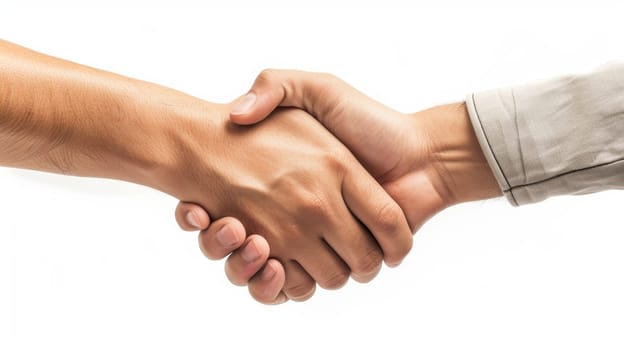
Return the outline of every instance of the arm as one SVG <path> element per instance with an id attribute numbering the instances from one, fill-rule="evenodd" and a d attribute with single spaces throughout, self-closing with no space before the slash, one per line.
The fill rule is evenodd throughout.
<path id="1" fill-rule="evenodd" d="M 145 135 L 157 135 L 161 129 L 171 131 L 172 127 L 164 114 L 154 114 L 147 118 L 150 107 L 142 97 L 146 90 L 159 90 L 154 86 L 43 55 L 4 41 L 0 41 L 0 165 L 82 176 L 106 177 L 141 183 L 149 181 L 148 173 L 154 174 L 153 178 L 164 176 L 163 169 L 173 167 L 173 161 L 167 157 L 156 157 L 159 150 L 172 148 L 171 141 L 163 139 L 150 143 Z"/>
<path id="2" fill-rule="evenodd" d="M 172 91 L 43 55 L 4 41 L 0 41 L 0 165 L 84 176 L 108 177 L 156 186 L 161 167 L 157 155 L 171 146 L 170 140 L 153 138 L 149 133 L 158 134 L 161 127 L 168 128 L 167 123 L 156 114 L 146 119 L 149 104 L 143 103 L 146 92 L 151 90 L 166 94 L 178 94 Z M 253 244 L 263 247 L 267 244 L 256 236 L 247 237 L 243 225 L 234 218 L 222 218 L 212 223 L 209 216 L 200 206 L 187 217 L 175 217 L 183 229 L 194 230 L 204 227 L 203 234 L 215 238 L 210 242 L 204 242 L 204 252 L 210 259 L 221 259 L 238 247 L 248 247 Z M 256 260 L 249 262 L 250 268 L 260 268 L 269 253 L 264 253 Z"/>
<path id="3" fill-rule="evenodd" d="M 229 106 L 209 103 L 167 88 L 86 67 L 40 54 L 6 42 L 0 42 L 0 165 L 82 176 L 113 178 L 149 186 L 186 201 L 196 203 L 218 218 L 228 216 L 237 217 L 250 231 L 262 235 L 271 245 L 271 255 L 284 263 L 286 276 L 297 276 L 299 282 L 285 292 L 294 298 L 305 297 L 297 294 L 302 285 L 308 286 L 316 281 L 324 288 L 335 288 L 345 283 L 351 272 L 357 279 L 368 280 L 374 276 L 383 256 L 390 264 L 399 261 L 411 247 L 411 235 L 400 209 L 342 145 L 301 111 L 284 109 L 276 112 L 272 121 L 256 128 L 239 127 L 228 121 Z"/>

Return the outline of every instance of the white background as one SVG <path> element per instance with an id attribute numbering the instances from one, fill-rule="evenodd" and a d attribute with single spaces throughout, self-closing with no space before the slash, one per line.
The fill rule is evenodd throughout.
<path id="1" fill-rule="evenodd" d="M 614 349 L 624 347 L 624 236 L 621 222 L 623 193 L 611 192 L 581 197 L 554 198 L 539 204 L 514 209 L 502 199 L 456 206 L 435 217 L 416 235 L 414 249 L 401 267 L 393 270 L 385 268 L 373 283 L 362 285 L 352 282 L 340 291 L 319 291 L 309 302 L 270 307 L 255 303 L 245 289 L 229 285 L 222 271 L 223 263 L 205 260 L 197 247 L 195 234 L 180 232 L 173 219 L 175 199 L 144 187 L 106 180 L 71 178 L 0 168 L 0 349 L 209 349 L 219 347 L 270 349 L 372 348 L 423 349 Z M 463 99 L 467 92 L 590 70 L 607 61 L 624 58 L 622 6 L 588 8 L 575 4 L 564 7 L 488 7 L 480 3 L 448 8 L 375 8 L 369 3 L 351 6 L 303 9 L 282 7 L 277 3 L 234 8 L 163 8 L 165 1 L 128 8 L 1 8 L 0 35 L 6 40 L 81 63 L 173 87 L 212 101 L 224 102 L 244 93 L 262 67 L 290 68 L 332 72 L 378 100 L 408 113 L 436 104 Z"/>

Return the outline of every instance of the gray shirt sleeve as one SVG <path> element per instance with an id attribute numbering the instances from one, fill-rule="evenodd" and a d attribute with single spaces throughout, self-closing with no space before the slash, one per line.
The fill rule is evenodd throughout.
<path id="1" fill-rule="evenodd" d="M 481 147 L 502 191 L 513 205 L 519 205 L 537 202 L 556 195 L 589 193 L 603 190 L 624 188 L 624 61 L 607 65 L 589 74 L 567 76 L 531 84 L 482 92 L 469 95 L 466 102 L 472 123 Z"/>

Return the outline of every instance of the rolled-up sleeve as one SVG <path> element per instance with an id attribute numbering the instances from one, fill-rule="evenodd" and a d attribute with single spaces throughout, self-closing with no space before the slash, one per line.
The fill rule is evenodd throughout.
<path id="1" fill-rule="evenodd" d="M 466 102 L 472 123 L 481 147 L 502 191 L 514 206 L 538 202 L 555 195 L 591 193 L 604 190 L 624 188 L 624 61 L 607 65 L 589 74 L 567 76 L 525 85 L 482 92 L 469 95 Z"/>

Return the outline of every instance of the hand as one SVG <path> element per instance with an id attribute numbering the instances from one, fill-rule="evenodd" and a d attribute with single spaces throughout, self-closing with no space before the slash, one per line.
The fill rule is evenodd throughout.
<path id="1" fill-rule="evenodd" d="M 389 264 L 397 264 L 411 248 L 411 234 L 401 210 L 346 149 L 324 129 L 302 111 L 291 109 L 276 112 L 271 120 L 253 128 L 232 125 L 226 120 L 214 122 L 210 127 L 219 129 L 223 134 L 212 140 L 206 138 L 205 116 L 201 115 L 201 122 L 184 127 L 185 139 L 180 141 L 183 157 L 182 164 L 177 164 L 173 173 L 165 183 L 164 191 L 206 208 L 213 216 L 235 216 L 244 223 L 248 231 L 264 236 L 270 244 L 271 256 L 279 260 L 287 278 L 282 293 L 271 295 L 272 299 L 288 298 L 298 300 L 308 298 L 314 290 L 315 280 L 322 288 L 338 288 L 351 276 L 360 281 L 368 281 L 378 272 L 382 258 Z M 230 256 L 230 262 L 243 261 L 245 253 Z M 203 192 L 197 190 L 211 188 L 211 196 L 209 204 Z M 262 257 L 262 247 L 257 247 L 256 259 Z M 235 270 L 237 277 L 244 269 Z M 267 271 L 278 275 L 282 271 Z M 212 235 L 204 235 L 210 242 Z"/>
<path id="2" fill-rule="evenodd" d="M 314 116 L 350 149 L 353 153 L 403 209 L 412 230 L 417 230 L 427 219 L 448 206 L 465 201 L 482 199 L 500 195 L 500 191 L 476 140 L 464 104 L 460 103 L 436 107 L 413 114 L 400 113 L 372 100 L 340 80 L 330 75 L 291 71 L 268 70 L 260 75 L 249 93 L 240 99 L 240 104 L 232 110 L 231 119 L 240 124 L 251 124 L 260 121 L 279 105 L 302 108 Z M 250 291 L 253 295 L 270 287 L 256 280 L 250 280 Z M 236 270 L 235 261 L 228 261 L 229 269 Z"/>

